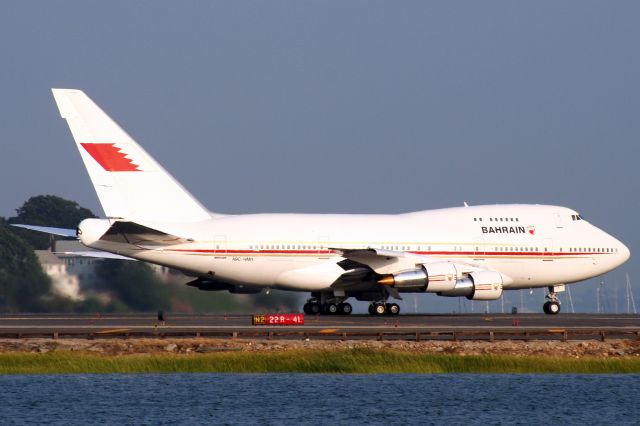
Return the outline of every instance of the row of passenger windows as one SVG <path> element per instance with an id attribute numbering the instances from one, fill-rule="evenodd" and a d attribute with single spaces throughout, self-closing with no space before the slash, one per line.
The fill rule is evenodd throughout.
<path id="1" fill-rule="evenodd" d="M 321 245 L 298 245 L 270 244 L 264 245 L 250 245 L 249 250 L 322 250 L 327 248 Z M 618 248 L 601 248 L 579 247 L 581 248 L 571 247 L 568 252 L 575 253 L 618 253 Z M 539 247 L 494 247 L 494 252 L 539 252 Z M 400 251 L 421 251 L 422 246 L 398 245 L 384 245 L 380 247 L 385 250 Z M 491 251 L 491 249 L 487 249 L 476 246 L 474 252 L 484 252 Z M 459 252 L 464 251 L 462 246 L 454 246 L 451 250 Z M 431 252 L 432 246 L 424 246 L 426 252 Z M 450 247 L 443 247 L 439 250 L 445 251 L 449 251 Z M 70 259 L 65 262 L 68 264 L 73 264 L 74 260 Z M 544 246 L 543 251 L 547 252 L 548 248 Z M 220 245 L 216 245 L 216 249 L 220 250 Z M 559 252 L 563 252 L 563 248 L 559 248 Z M 81 259 L 78 263 L 82 263 Z M 86 262 L 91 264 L 91 261 Z"/>
<path id="2" fill-rule="evenodd" d="M 569 252 L 592 253 L 612 253 L 617 252 L 617 249 L 611 248 L 569 248 Z M 498 252 L 539 252 L 538 247 L 494 247 L 494 250 Z M 548 247 L 543 248 L 543 252 L 548 252 Z M 563 248 L 558 248 L 559 252 L 563 252 Z M 478 251 L 478 247 L 476 247 L 476 251 Z"/>
<path id="3" fill-rule="evenodd" d="M 615 248 L 570 248 L 569 251 L 572 252 L 578 252 L 597 253 L 617 253 L 619 249 Z"/>
<path id="4" fill-rule="evenodd" d="M 488 218 L 488 221 L 493 222 L 519 222 L 519 218 L 515 218 L 511 217 L 512 218 L 499 218 L 492 217 Z M 480 217 L 474 217 L 474 221 L 477 221 L 482 222 L 484 218 Z"/>
<path id="5" fill-rule="evenodd" d="M 407 251 L 412 250 L 421 251 L 421 246 L 413 246 L 413 247 L 408 245 L 406 246 L 403 245 L 399 246 L 384 245 L 380 247 L 385 250 L 400 251 Z M 427 251 L 431 251 L 431 246 L 429 246 L 425 248 Z"/>
<path id="6" fill-rule="evenodd" d="M 265 245 L 262 244 L 258 245 L 250 245 L 249 248 L 251 250 L 281 250 L 279 249 L 286 250 L 311 250 L 324 249 L 324 246 L 316 245 L 290 245 L 292 244 L 284 245 L 277 244 Z"/>

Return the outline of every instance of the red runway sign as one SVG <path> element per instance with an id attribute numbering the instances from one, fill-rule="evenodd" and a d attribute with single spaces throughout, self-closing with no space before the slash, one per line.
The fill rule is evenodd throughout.
<path id="1" fill-rule="evenodd" d="M 252 321 L 253 325 L 304 325 L 304 314 L 266 314 L 264 315 L 253 315 Z"/>

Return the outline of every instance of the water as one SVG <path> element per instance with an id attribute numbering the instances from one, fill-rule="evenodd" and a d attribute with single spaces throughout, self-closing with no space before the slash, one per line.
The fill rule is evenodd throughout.
<path id="1" fill-rule="evenodd" d="M 63 425 L 109 424 L 124 425 L 226 424 L 307 425 L 380 424 L 424 425 L 437 424 L 496 425 L 583 424 L 640 425 L 640 375 L 316 375 L 294 374 L 181 374 L 115 375 L 70 375 L 0 376 L 0 424 L 40 424 Z"/>

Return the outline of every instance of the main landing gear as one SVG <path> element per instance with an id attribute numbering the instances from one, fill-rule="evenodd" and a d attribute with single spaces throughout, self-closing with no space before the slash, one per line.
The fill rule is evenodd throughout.
<path id="1" fill-rule="evenodd" d="M 557 293 L 565 290 L 565 285 L 557 285 L 555 286 L 549 286 L 548 288 L 549 292 L 546 296 L 547 301 L 544 303 L 543 308 L 544 313 L 550 315 L 555 315 L 559 313 L 561 309 L 559 299 Z"/>
<path id="2" fill-rule="evenodd" d="M 340 315 L 350 315 L 353 309 L 351 304 L 342 302 L 340 303 L 320 303 L 316 300 L 311 300 L 303 305 L 303 310 L 305 314 L 313 315 L 317 314 Z"/>
<path id="3" fill-rule="evenodd" d="M 370 315 L 398 315 L 400 312 L 400 306 L 395 303 L 387 303 L 378 302 L 370 304 L 368 311 Z"/>
<path id="4" fill-rule="evenodd" d="M 343 292 L 340 294 L 335 294 L 338 292 L 314 292 L 304 305 L 303 308 L 304 313 L 308 315 L 350 315 L 353 310 L 352 305 L 345 302 L 349 296 Z M 370 301 L 369 314 L 378 316 L 383 315 L 390 315 L 394 316 L 400 314 L 400 306 L 396 303 L 387 303 L 389 295 L 388 291 L 380 291 L 375 293 L 359 294 L 356 298 L 363 301 Z"/>

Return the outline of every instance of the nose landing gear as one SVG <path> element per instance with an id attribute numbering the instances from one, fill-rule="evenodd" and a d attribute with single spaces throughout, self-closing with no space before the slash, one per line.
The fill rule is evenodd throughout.
<path id="1" fill-rule="evenodd" d="M 547 301 L 544 303 L 543 308 L 544 313 L 550 315 L 555 315 L 559 313 L 561 309 L 559 299 L 557 293 L 560 292 L 565 291 L 565 285 L 556 285 L 554 286 L 549 286 L 548 288 L 549 292 L 546 296 Z"/>
<path id="2" fill-rule="evenodd" d="M 559 313 L 561 309 L 560 306 L 559 302 L 555 301 L 549 301 L 544 303 L 543 308 L 544 313 L 547 314 L 554 315 Z"/>

